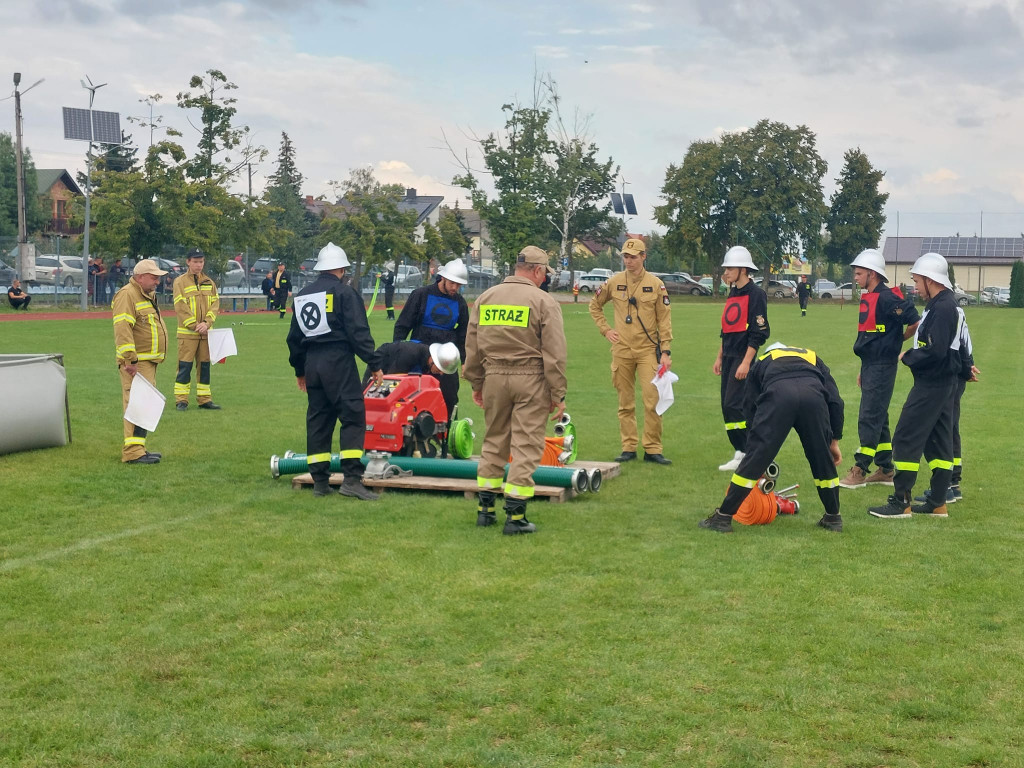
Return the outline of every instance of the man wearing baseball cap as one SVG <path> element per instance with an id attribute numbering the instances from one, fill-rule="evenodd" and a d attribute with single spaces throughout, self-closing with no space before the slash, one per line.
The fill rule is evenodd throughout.
<path id="1" fill-rule="evenodd" d="M 622 452 L 614 461 L 622 463 L 636 459 L 639 439 L 636 418 L 636 385 L 639 380 L 644 407 L 643 460 L 661 465 L 668 465 L 672 462 L 663 455 L 662 438 L 662 417 L 655 411 L 660 396 L 652 381 L 660 366 L 670 367 L 672 334 L 670 302 L 663 280 L 645 271 L 646 245 L 641 238 L 628 238 L 620 251 L 625 264 L 625 270 L 614 275 L 602 286 L 598 288 L 589 305 L 590 314 L 601 332 L 612 344 L 612 382 L 618 393 L 618 414 Z M 604 305 L 610 301 L 614 308 L 614 329 L 604 315 Z"/>
<path id="2" fill-rule="evenodd" d="M 155 386 L 156 366 L 164 360 L 167 347 L 167 331 L 158 306 L 156 290 L 161 278 L 168 273 L 160 269 L 153 259 L 142 259 L 136 265 L 129 283 L 118 290 L 112 301 L 116 356 L 121 381 L 123 409 L 127 408 L 133 376 L 140 375 Z M 160 462 L 161 454 L 148 452 L 146 448 L 147 431 L 125 419 L 122 463 L 153 464 Z"/>

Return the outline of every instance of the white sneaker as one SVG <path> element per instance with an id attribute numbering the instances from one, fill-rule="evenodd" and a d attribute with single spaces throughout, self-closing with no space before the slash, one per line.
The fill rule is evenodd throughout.
<path id="1" fill-rule="evenodd" d="M 734 472 L 739 466 L 746 453 L 740 451 L 736 451 L 734 455 L 733 459 L 717 467 L 721 471 L 725 471 Z"/>

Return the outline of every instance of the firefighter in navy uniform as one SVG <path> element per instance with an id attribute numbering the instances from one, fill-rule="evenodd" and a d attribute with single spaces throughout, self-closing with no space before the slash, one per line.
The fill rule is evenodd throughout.
<path id="1" fill-rule="evenodd" d="M 892 464 L 892 447 L 888 411 L 895 383 L 903 341 L 912 334 L 920 318 L 913 303 L 888 287 L 884 258 L 877 250 L 868 249 L 861 252 L 851 264 L 854 268 L 854 279 L 861 291 L 858 333 L 853 350 L 862 361 L 857 383 L 861 390 L 858 423 L 859 448 L 855 454 L 855 464 L 840 482 L 841 487 L 851 489 L 877 484 L 892 486 L 895 471 Z M 872 461 L 876 464 L 876 470 L 869 474 Z"/>
<path id="2" fill-rule="evenodd" d="M 219 309 L 219 300 L 216 283 L 204 272 L 205 256 L 201 250 L 195 248 L 186 255 L 187 271 L 173 281 L 173 299 L 178 323 L 176 335 L 178 367 L 174 387 L 176 410 L 187 410 L 194 364 L 198 363 L 196 390 L 198 408 L 208 410 L 218 410 L 222 407 L 212 401 L 211 382 L 211 365 L 208 335 L 216 320 Z"/>
<path id="3" fill-rule="evenodd" d="M 453 259 L 437 271 L 437 280 L 431 285 L 418 288 L 411 293 L 395 324 L 393 341 L 398 342 L 408 338 L 426 344 L 452 342 L 458 348 L 461 362 L 466 362 L 466 337 L 469 320 L 469 311 L 467 303 L 460 293 L 460 288 L 468 283 L 468 272 L 462 259 Z M 458 400 L 460 379 L 457 373 L 439 375 L 440 387 L 450 416 Z"/>
<path id="4" fill-rule="evenodd" d="M 396 278 L 394 261 L 388 261 L 385 265 L 385 271 L 381 276 L 381 281 L 384 286 L 384 301 L 387 314 L 387 319 L 396 320 L 394 309 L 395 280 Z"/>
<path id="5" fill-rule="evenodd" d="M 518 254 L 514 273 L 480 295 L 474 306 L 467 339 L 468 352 L 463 374 L 472 387 L 474 402 L 485 410 L 486 433 L 478 466 L 478 526 L 488 526 L 497 522 L 493 507 L 497 491 L 504 490 L 506 519 L 503 535 L 532 534 L 537 528 L 526 517 L 527 502 L 534 496 L 533 474 L 541 460 L 545 443 L 545 422 L 550 412 L 555 422 L 564 414 L 567 383 L 565 372 L 567 349 L 561 309 L 557 301 L 539 287 L 550 270 L 547 254 L 536 246 L 527 246 Z M 507 477 L 503 484 L 505 466 L 511 454 Z"/>
<path id="6" fill-rule="evenodd" d="M 287 302 L 288 296 L 292 294 L 292 288 L 290 274 L 285 267 L 285 262 L 279 262 L 277 271 L 273 274 L 273 283 L 272 294 L 274 302 L 274 306 L 279 313 L 279 319 L 284 319 L 286 312 Z"/>
<path id="7" fill-rule="evenodd" d="M 423 345 L 417 342 L 403 341 L 382 344 L 377 350 L 380 360 L 381 369 L 385 375 L 398 374 L 408 374 L 431 375 L 438 379 L 440 374 L 457 372 L 461 361 L 458 351 L 453 343 Z M 372 377 L 372 373 L 368 367 L 363 378 L 364 388 Z"/>
<path id="8" fill-rule="evenodd" d="M 869 514 L 884 519 L 908 518 L 914 513 L 943 517 L 948 516 L 946 500 L 953 467 L 953 418 L 954 398 L 962 362 L 960 354 L 960 314 L 948 276 L 948 266 L 944 257 L 936 253 L 926 253 L 917 259 L 910 271 L 918 291 L 928 302 L 914 335 L 912 345 L 899 358 L 913 372 L 914 382 L 903 408 L 893 436 L 894 491 L 885 505 L 868 508 Z M 923 453 L 932 472 L 929 499 L 918 505 L 911 507 L 912 491 Z"/>
<path id="9" fill-rule="evenodd" d="M 844 405 L 833 377 L 824 362 L 811 350 L 786 346 L 776 343 L 768 347 L 751 366 L 744 390 L 744 412 L 749 424 L 745 453 L 732 477 L 727 493 L 719 509 L 700 523 L 700 527 L 725 533 L 732 531 L 732 518 L 777 454 L 791 429 L 796 430 L 809 463 L 817 491 L 826 512 L 817 524 L 828 530 L 839 532 L 843 529 L 839 503 L 837 466 L 842 458 L 838 442 L 842 437 L 844 422 Z"/>
<path id="10" fill-rule="evenodd" d="M 660 365 L 670 368 L 672 332 L 670 302 L 663 281 L 645 270 L 646 246 L 642 239 L 630 238 L 625 241 L 620 254 L 625 262 L 625 270 L 612 276 L 596 293 L 589 305 L 590 315 L 602 334 L 611 342 L 612 358 L 611 366 L 612 382 L 618 393 L 618 417 L 620 430 L 621 452 L 615 461 L 622 463 L 636 459 L 639 440 L 636 419 L 636 387 L 639 380 L 644 410 L 644 428 L 642 441 L 644 461 L 668 466 L 672 462 L 663 455 L 662 432 L 662 417 L 655 411 L 660 396 L 652 382 Z M 614 313 L 614 328 L 609 324 L 604 314 L 604 304 L 612 302 Z"/>
<path id="11" fill-rule="evenodd" d="M 314 482 L 314 496 L 324 496 L 330 493 L 329 479 L 332 441 L 335 426 L 340 419 L 340 458 L 344 481 L 339 491 L 342 495 L 373 501 L 379 497 L 362 484 L 363 468 L 361 461 L 366 421 L 363 391 L 355 361 L 356 354 L 368 365 L 377 384 L 383 381 L 379 358 L 367 322 L 365 305 L 353 288 L 341 281 L 350 265 L 344 250 L 330 242 L 319 253 L 315 270 L 320 274 L 295 297 L 292 320 L 287 339 L 290 365 L 294 368 L 299 389 L 307 393 L 307 459 Z"/>
<path id="12" fill-rule="evenodd" d="M 805 317 L 807 313 L 807 305 L 811 294 L 811 290 L 806 276 L 802 276 L 797 288 L 798 299 L 802 317 Z"/>
<path id="13" fill-rule="evenodd" d="M 722 471 L 735 471 L 739 466 L 745 451 L 747 426 L 743 413 L 745 380 L 758 349 L 770 335 L 767 313 L 767 294 L 750 279 L 750 272 L 757 271 L 749 252 L 744 246 L 733 246 L 726 253 L 721 265 L 724 269 L 723 280 L 731 286 L 722 315 L 720 348 L 713 367 L 714 374 L 721 376 L 720 395 L 722 412 L 728 438 L 734 450 L 734 457 L 718 467 Z"/>

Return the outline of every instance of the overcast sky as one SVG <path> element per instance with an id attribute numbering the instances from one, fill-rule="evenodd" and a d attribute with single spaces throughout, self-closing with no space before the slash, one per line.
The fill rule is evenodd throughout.
<path id="1" fill-rule="evenodd" d="M 46 81 L 24 96 L 25 140 L 40 167 L 82 168 L 84 145 L 62 139 L 61 106 L 88 106 L 80 78 L 109 84 L 97 92 L 96 109 L 118 111 L 142 148 L 149 144 L 149 131 L 130 126 L 123 118 L 149 114 L 141 99 L 158 92 L 165 98 L 156 111 L 193 141 L 195 134 L 173 101 L 193 74 L 220 68 L 238 87 L 237 122 L 248 124 L 271 154 L 253 179 L 257 190 L 266 182 L 284 130 L 292 137 L 308 195 L 328 193 L 327 180 L 346 178 L 351 167 L 371 165 L 379 179 L 444 196 L 449 204 L 465 195 L 449 183 L 458 169 L 441 136 L 447 136 L 459 153 L 474 152 L 470 138 L 501 129 L 503 103 L 529 99 L 535 70 L 553 75 L 566 105 L 592 115 L 591 132 L 603 154 L 613 156 L 638 203 L 639 215 L 627 223 L 631 232 L 650 232 L 666 166 L 681 161 L 690 142 L 751 126 L 763 118 L 810 127 L 829 166 L 825 192 L 830 195 L 847 149 L 858 146 L 886 176 L 888 235 L 906 235 L 1018 236 L 1024 229 L 1024 39 L 1024 10 L 1019 0 L 845 0 L 688 0 L 636 2 L 489 3 L 442 0 L 424 4 L 367 0 L 162 0 L 33 0 L 0 5 L 0 92 L 13 92 L 11 73 L 22 72 L 22 90 L 43 77 Z M 14 132 L 13 100 L 0 102 L 0 131 Z"/>

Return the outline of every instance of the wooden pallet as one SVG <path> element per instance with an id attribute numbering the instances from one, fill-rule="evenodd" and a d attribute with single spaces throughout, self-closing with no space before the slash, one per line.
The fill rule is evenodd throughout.
<path id="1" fill-rule="evenodd" d="M 406 490 L 461 493 L 468 499 L 475 498 L 478 490 L 476 480 L 419 476 L 410 476 L 376 479 L 364 477 L 363 484 L 376 490 Z M 545 498 L 555 503 L 563 503 L 581 494 L 573 489 L 551 486 L 537 485 L 534 490 L 536 498 Z M 598 462 L 576 461 L 569 467 L 583 469 L 601 469 L 603 483 L 620 474 L 621 466 L 614 462 Z M 313 481 L 309 472 L 292 477 L 292 489 L 312 487 Z M 340 486 L 344 478 L 342 473 L 332 473 L 329 481 L 332 486 Z"/>

